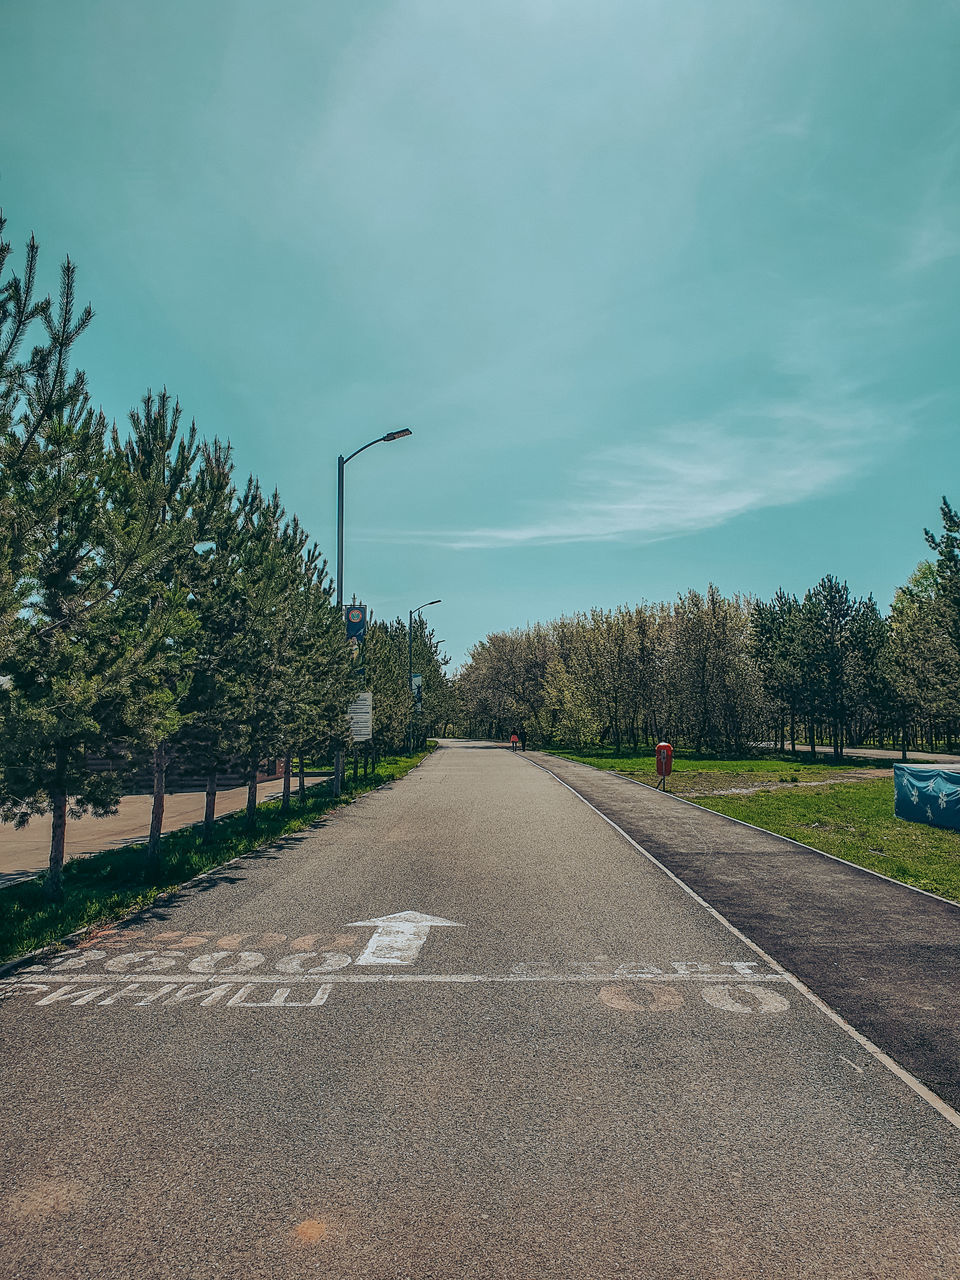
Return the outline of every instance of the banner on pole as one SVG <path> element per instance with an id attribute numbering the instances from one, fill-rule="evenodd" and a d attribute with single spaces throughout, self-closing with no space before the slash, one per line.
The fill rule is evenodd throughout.
<path id="1" fill-rule="evenodd" d="M 346 608 L 346 627 L 348 639 L 360 642 L 364 639 L 367 622 L 367 612 L 366 605 L 351 605 Z"/>
<path id="2" fill-rule="evenodd" d="M 423 679 L 421 674 L 413 674 L 411 681 L 412 690 L 414 702 L 414 710 L 418 712 L 422 711 L 422 687 Z"/>
<path id="3" fill-rule="evenodd" d="M 372 704 L 372 691 L 366 691 L 358 695 L 354 702 L 349 705 L 347 712 L 350 722 L 353 741 L 357 743 L 370 740 L 373 735 Z"/>

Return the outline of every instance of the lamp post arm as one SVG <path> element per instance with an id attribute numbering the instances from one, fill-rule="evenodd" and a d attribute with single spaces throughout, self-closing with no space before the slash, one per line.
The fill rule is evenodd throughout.
<path id="1" fill-rule="evenodd" d="M 372 440 L 349 455 L 342 459 L 344 464 L 375 444 L 380 443 L 382 438 L 377 438 L 376 440 Z"/>
<path id="2" fill-rule="evenodd" d="M 411 435 L 412 431 L 407 428 L 403 428 L 390 432 L 369 442 L 352 453 L 344 459 L 344 463 L 348 462 L 366 449 L 378 443 L 384 442 L 388 442 Z"/>

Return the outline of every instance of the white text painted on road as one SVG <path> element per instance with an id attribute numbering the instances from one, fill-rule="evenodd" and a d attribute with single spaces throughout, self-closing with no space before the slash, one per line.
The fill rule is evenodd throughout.
<path id="1" fill-rule="evenodd" d="M 791 1006 L 774 988 L 790 981 L 783 975 L 760 969 L 758 960 L 624 960 L 602 953 L 583 960 L 529 960 L 483 972 L 410 973 L 434 927 L 464 928 L 456 922 L 418 912 L 406 911 L 356 922 L 346 928 L 375 930 L 355 957 L 342 948 L 362 942 L 357 933 L 327 932 L 288 938 L 282 933 L 152 932 L 140 929 L 102 931 L 69 950 L 26 966 L 0 981 L 0 1003 L 14 1000 L 57 1013 L 67 1008 L 122 1010 L 182 1007 L 205 1009 L 316 1009 L 326 1006 L 335 985 L 344 994 L 354 985 L 399 984 L 407 989 L 462 985 L 502 987 L 599 986 L 599 1004 L 617 1013 L 644 1017 L 675 1012 L 686 1006 L 688 990 L 702 1010 L 704 1002 L 724 1016 L 781 1013 Z"/>

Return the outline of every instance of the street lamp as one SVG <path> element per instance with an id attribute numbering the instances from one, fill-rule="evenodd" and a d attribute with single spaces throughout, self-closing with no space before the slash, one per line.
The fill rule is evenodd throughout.
<path id="1" fill-rule="evenodd" d="M 411 609 L 409 613 L 408 638 L 408 684 L 412 695 L 413 692 L 413 665 L 412 657 L 413 641 L 412 630 L 414 614 L 419 615 L 423 609 L 441 603 L 440 598 L 426 603 L 415 609 Z M 412 713 L 411 712 L 410 735 L 410 750 L 412 755 L 414 738 Z"/>
<path id="2" fill-rule="evenodd" d="M 337 544 L 336 601 L 338 608 L 342 608 L 343 600 L 343 524 L 344 496 L 344 469 L 346 464 L 359 454 L 378 443 L 389 442 L 411 436 L 413 431 L 407 427 L 387 433 L 383 436 L 369 442 L 346 457 L 341 454 L 338 458 L 338 509 Z"/>
<path id="3" fill-rule="evenodd" d="M 345 465 L 359 454 L 378 443 L 389 442 L 411 436 L 413 431 L 408 428 L 401 428 L 390 432 L 369 442 L 346 457 L 338 455 L 337 527 L 336 606 L 342 617 L 343 599 L 344 508 L 344 473 Z M 343 750 L 336 750 L 334 765 L 334 795 L 339 796 L 341 792 L 341 779 L 343 768 Z"/>

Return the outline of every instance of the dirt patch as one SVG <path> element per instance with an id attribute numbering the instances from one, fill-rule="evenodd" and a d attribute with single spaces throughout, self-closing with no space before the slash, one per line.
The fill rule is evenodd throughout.
<path id="1" fill-rule="evenodd" d="M 694 797 L 700 797 L 730 795 L 746 795 L 777 790 L 794 789 L 801 787 L 820 787 L 836 785 L 848 782 L 867 781 L 893 777 L 893 770 L 866 769 L 864 770 L 845 770 L 842 777 L 831 777 L 807 781 L 769 781 L 745 787 L 726 787 L 721 789 L 713 788 L 709 790 L 684 790 L 680 795 Z"/>
<path id="2" fill-rule="evenodd" d="M 89 1199 L 89 1188 L 81 1180 L 62 1178 L 43 1178 L 24 1185 L 0 1201 L 6 1217 L 23 1222 L 39 1222 L 51 1217 L 66 1215 L 83 1207 Z"/>
<path id="3" fill-rule="evenodd" d="M 773 791 L 800 788 L 820 788 L 848 782 L 869 781 L 893 777 L 893 769 L 866 768 L 862 769 L 844 768 L 835 774 L 807 780 L 774 774 L 736 773 L 711 773 L 707 771 L 686 771 L 673 774 L 668 783 L 669 792 L 682 798 L 703 798 L 721 796 L 741 796 Z M 654 787 L 655 780 L 625 772 L 613 771 L 621 776 Z"/>

